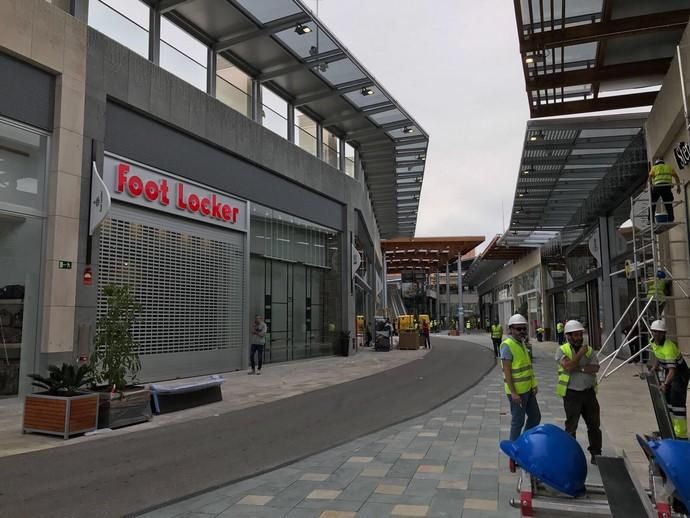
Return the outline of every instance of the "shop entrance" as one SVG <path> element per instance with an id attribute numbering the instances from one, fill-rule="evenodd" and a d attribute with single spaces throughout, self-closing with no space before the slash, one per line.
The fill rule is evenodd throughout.
<path id="1" fill-rule="evenodd" d="M 325 316 L 324 296 L 325 282 L 325 270 L 305 265 L 251 256 L 251 297 L 252 317 L 256 314 L 263 315 L 269 328 L 263 360 L 268 363 L 288 361 L 297 359 L 334 354 L 332 341 L 328 339 L 324 328 Z"/>

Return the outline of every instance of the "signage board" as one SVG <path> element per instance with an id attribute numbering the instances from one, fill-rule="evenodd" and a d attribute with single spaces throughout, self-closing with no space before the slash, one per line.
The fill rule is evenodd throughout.
<path id="1" fill-rule="evenodd" d="M 104 162 L 103 180 L 112 198 L 116 200 L 234 230 L 247 231 L 247 203 L 242 200 L 148 167 L 106 155 Z"/>

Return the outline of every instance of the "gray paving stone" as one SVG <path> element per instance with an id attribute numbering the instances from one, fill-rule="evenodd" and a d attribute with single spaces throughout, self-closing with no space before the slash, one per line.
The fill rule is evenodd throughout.
<path id="1" fill-rule="evenodd" d="M 491 491 L 497 490 L 498 482 L 498 478 L 497 474 L 491 475 L 479 474 L 472 472 L 468 484 L 468 490 Z"/>
<path id="2" fill-rule="evenodd" d="M 369 477 L 358 477 L 339 495 L 337 499 L 342 500 L 349 500 L 363 502 L 369 497 L 380 483 L 378 479 Z"/>
<path id="3" fill-rule="evenodd" d="M 463 505 L 465 498 L 463 492 L 452 490 L 438 490 L 432 500 L 428 516 L 437 518 L 444 517 L 454 518 L 462 515 L 463 509 Z"/>
<path id="4" fill-rule="evenodd" d="M 382 518 L 390 516 L 395 504 L 372 502 L 367 502 L 361 507 L 357 513 L 357 518 Z"/>
<path id="5" fill-rule="evenodd" d="M 291 509 L 283 509 L 266 506 L 257 506 L 235 505 L 217 516 L 217 518 L 283 518 Z"/>
<path id="6" fill-rule="evenodd" d="M 436 492 L 438 484 L 438 479 L 424 480 L 426 479 L 413 479 L 409 484 L 406 489 L 404 494 L 407 495 L 423 496 L 432 495 Z"/>

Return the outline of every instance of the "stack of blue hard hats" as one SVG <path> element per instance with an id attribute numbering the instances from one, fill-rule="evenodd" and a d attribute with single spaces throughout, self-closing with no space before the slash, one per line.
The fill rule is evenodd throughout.
<path id="1" fill-rule="evenodd" d="M 514 441 L 503 440 L 500 444 L 500 449 L 521 467 L 539 480 L 558 491 L 573 497 L 580 496 L 585 493 L 585 482 L 587 475 L 587 460 L 578 442 L 565 431 L 552 424 L 543 424 L 529 430 L 524 433 Z"/>
<path id="2" fill-rule="evenodd" d="M 678 440 L 665 439 L 648 441 L 648 444 L 654 456 L 655 461 L 676 489 L 675 496 L 683 502 L 686 508 L 690 509 L 690 443 L 686 440 Z"/>

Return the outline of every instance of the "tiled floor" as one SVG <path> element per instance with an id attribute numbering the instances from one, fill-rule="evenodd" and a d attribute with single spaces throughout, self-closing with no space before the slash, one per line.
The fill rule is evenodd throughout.
<path id="1" fill-rule="evenodd" d="M 515 496 L 517 476 L 509 472 L 507 459 L 498 449 L 498 441 L 508 437 L 510 417 L 507 400 L 504 394 L 499 370 L 495 369 L 479 384 L 454 400 L 421 417 L 313 456 L 284 468 L 145 514 L 144 518 L 197 517 L 280 517 L 299 518 L 415 516 L 426 517 L 499 518 L 517 517 L 520 513 L 509 505 L 509 500 Z M 536 349 L 535 365 L 540 385 L 539 401 L 544 422 L 563 424 L 562 401 L 555 393 L 556 372 L 553 360 L 554 344 L 540 344 Z M 247 504 L 247 496 L 267 499 L 264 504 Z M 477 334 L 470 339 L 489 345 L 489 338 Z M 595 467 L 590 474 L 596 479 L 598 475 Z"/>

